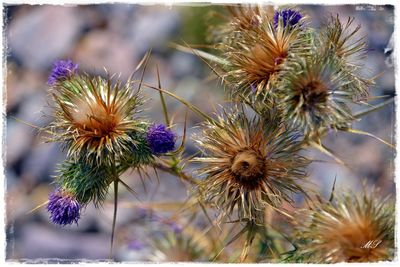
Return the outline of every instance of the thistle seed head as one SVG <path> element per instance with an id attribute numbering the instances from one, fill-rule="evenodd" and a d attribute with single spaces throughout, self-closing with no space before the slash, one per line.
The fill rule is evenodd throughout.
<path id="1" fill-rule="evenodd" d="M 194 162 L 199 162 L 203 164 L 199 171 L 205 178 L 200 187 L 205 200 L 219 208 L 223 215 L 230 215 L 234 209 L 238 209 L 238 217 L 243 220 L 245 219 L 262 221 L 263 211 L 267 204 L 280 209 L 282 202 L 293 202 L 293 193 L 301 193 L 306 194 L 301 183 L 306 179 L 305 167 L 308 165 L 309 161 L 300 155 L 301 144 L 297 139 L 297 133 L 287 128 L 277 121 L 274 115 L 268 120 L 257 117 L 248 120 L 247 116 L 237 110 L 231 112 L 225 111 L 225 115 L 218 118 L 218 126 L 212 123 L 205 123 L 202 135 L 194 137 L 203 152 L 203 156 L 193 159 Z"/>
<path id="2" fill-rule="evenodd" d="M 352 78 L 341 66 L 338 62 L 331 58 L 326 57 L 322 58 L 317 55 L 306 59 L 298 59 L 292 62 L 276 84 L 277 91 L 280 98 L 278 105 L 289 125 L 297 128 L 305 134 L 306 138 L 319 138 L 323 129 L 339 129 L 343 127 L 347 127 L 354 120 L 350 109 L 350 104 L 355 103 L 354 99 L 361 95 L 357 86 L 350 86 Z"/>
<path id="3" fill-rule="evenodd" d="M 142 103 L 142 99 L 138 91 L 133 89 L 133 82 L 129 81 L 124 84 L 111 78 L 106 79 L 99 77 L 92 78 L 84 74 L 84 75 L 75 76 L 58 84 L 52 88 L 51 92 L 55 102 L 55 121 L 49 126 L 49 130 L 54 132 L 57 137 L 54 141 L 62 141 L 68 150 L 68 156 L 76 159 L 84 157 L 89 161 L 95 161 L 102 164 L 105 161 L 110 161 L 114 156 L 116 160 L 124 158 L 135 144 L 130 133 L 143 130 L 138 125 L 144 123 L 136 117 L 139 107 Z"/>
<path id="4" fill-rule="evenodd" d="M 327 203 L 319 203 L 313 209 L 300 211 L 297 229 L 297 236 L 299 243 L 298 254 L 304 258 L 306 262 L 321 263 L 354 262 L 372 262 L 389 260 L 393 258 L 394 246 L 394 206 L 387 199 L 382 199 L 373 192 L 360 197 L 354 196 L 353 194 L 343 195 L 338 197 L 331 202 Z"/>
<path id="5" fill-rule="evenodd" d="M 365 57 L 367 51 L 365 41 L 363 37 L 356 37 L 361 27 L 360 25 L 353 27 L 354 18 L 348 18 L 346 23 L 342 23 L 338 15 L 336 16 L 331 15 L 329 21 L 323 25 L 320 31 L 320 38 L 317 39 L 319 49 L 321 49 L 326 54 L 330 53 L 347 63 L 353 65 L 352 61 L 356 61 L 354 63 Z"/>
<path id="6" fill-rule="evenodd" d="M 329 22 L 327 23 L 321 28 L 320 33 L 316 41 L 317 53 L 323 56 L 331 57 L 339 62 L 344 73 L 345 71 L 350 79 L 347 86 L 357 88 L 359 94 L 357 99 L 364 99 L 368 97 L 368 89 L 375 83 L 373 78 L 367 78 L 358 73 L 365 67 L 363 61 L 367 56 L 367 46 L 364 37 L 357 36 L 361 27 L 360 25 L 353 27 L 354 18 L 348 18 L 346 22 L 342 23 L 338 15 L 335 17 L 331 15 Z"/>
<path id="7" fill-rule="evenodd" d="M 310 46 L 309 35 L 305 30 L 300 29 L 299 25 L 303 24 L 305 17 L 298 12 L 294 16 L 300 16 L 295 27 L 275 27 L 273 18 L 265 16 L 263 18 L 255 9 L 251 9 L 246 13 L 248 18 L 257 18 L 255 25 L 246 27 L 241 26 L 240 30 L 234 30 L 243 24 L 243 18 L 239 17 L 233 17 L 234 22 L 230 24 L 232 28 L 231 41 L 220 44 L 221 50 L 228 63 L 222 67 L 224 71 L 223 80 L 228 82 L 233 88 L 233 94 L 243 96 L 254 95 L 254 91 L 258 94 L 264 95 L 273 94 L 272 82 L 279 76 L 281 70 L 285 68 L 287 61 L 294 55 L 300 56 L 305 55 L 308 51 Z M 282 24 L 282 16 L 278 16 L 280 20 Z M 245 22 L 250 25 L 252 22 Z M 249 15 L 252 11 L 254 15 Z M 291 17 L 287 19 L 295 19 Z"/>
<path id="8" fill-rule="evenodd" d="M 149 255 L 149 260 L 157 262 L 198 262 L 205 261 L 209 260 L 210 251 L 209 251 L 212 246 L 209 241 L 205 239 L 200 241 L 191 231 L 187 231 L 176 233 L 166 229 L 163 233 L 153 240 L 152 244 L 153 250 L 150 256 Z M 206 241 L 206 244 L 203 243 Z"/>
<path id="9" fill-rule="evenodd" d="M 233 157 L 231 165 L 231 171 L 233 175 L 236 179 L 238 183 L 247 184 L 249 188 L 253 187 L 258 185 L 260 181 L 258 180 L 263 177 L 265 169 L 265 163 L 262 154 L 255 151 L 251 149 L 246 149 L 246 150 L 239 152 Z"/>

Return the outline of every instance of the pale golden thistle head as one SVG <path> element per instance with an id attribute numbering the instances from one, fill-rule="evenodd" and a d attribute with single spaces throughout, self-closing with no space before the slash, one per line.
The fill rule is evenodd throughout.
<path id="1" fill-rule="evenodd" d="M 297 140 L 297 134 L 279 123 L 273 115 L 269 120 L 256 117 L 248 119 L 244 113 L 234 110 L 230 112 L 226 111 L 224 116 L 219 117 L 218 126 L 212 123 L 205 123 L 202 135 L 195 138 L 203 153 L 202 157 L 195 158 L 193 162 L 199 162 L 203 165 L 198 172 L 206 177 L 200 188 L 206 201 L 213 204 L 222 211 L 221 215 L 231 215 L 234 209 L 238 210 L 238 219 L 245 219 L 262 221 L 263 211 L 266 205 L 279 208 L 283 202 L 293 202 L 293 193 L 306 193 L 301 184 L 306 178 L 305 166 L 310 162 L 299 154 L 302 145 Z"/>
<path id="2" fill-rule="evenodd" d="M 246 6 L 242 5 L 236 5 L 232 6 L 226 6 L 230 14 L 229 23 L 229 27 L 232 31 L 236 31 L 247 30 L 258 27 L 263 23 L 269 21 L 273 18 L 274 14 L 274 7 L 265 5 L 250 5 Z"/>
<path id="3" fill-rule="evenodd" d="M 304 25 L 306 17 L 302 15 L 300 20 L 294 25 L 284 25 L 284 20 L 278 16 L 274 21 L 274 17 L 265 15 L 258 9 L 252 8 L 237 14 L 233 18 L 233 22 L 229 24 L 232 29 L 231 40 L 220 45 L 221 49 L 228 63 L 222 68 L 226 71 L 223 76 L 224 80 L 233 85 L 234 94 L 244 95 L 265 94 L 271 93 L 272 87 L 270 82 L 277 78 L 287 62 L 293 55 L 302 56 L 308 53 L 310 45 L 310 35 Z"/>
<path id="4" fill-rule="evenodd" d="M 339 61 L 344 72 L 347 72 L 351 79 L 348 86 L 359 87 L 359 98 L 366 98 L 368 95 L 368 90 L 374 83 L 374 78 L 368 78 L 364 77 L 359 73 L 362 68 L 365 68 L 363 62 L 367 57 L 367 45 L 363 36 L 359 36 L 359 32 L 361 28 L 361 25 L 353 26 L 355 19 L 349 17 L 345 23 L 341 22 L 339 16 L 332 16 L 331 14 L 330 20 L 323 25 L 316 41 L 317 53 L 323 56 L 332 57 Z"/>
<path id="5" fill-rule="evenodd" d="M 366 48 L 366 44 L 363 37 L 358 37 L 357 35 L 362 26 L 358 25 L 353 27 L 354 18 L 348 18 L 345 24 L 341 22 L 338 15 L 335 17 L 331 15 L 330 20 L 324 24 L 320 31 L 320 37 L 316 40 L 318 43 L 318 47 L 322 52 L 326 54 L 331 53 L 340 59 L 351 65 L 356 66 L 355 63 L 365 57 L 367 52 Z"/>
<path id="6" fill-rule="evenodd" d="M 64 142 L 65 146 L 68 150 L 68 156 L 75 158 L 83 157 L 90 161 L 102 162 L 113 160 L 117 160 L 127 155 L 134 145 L 135 141 L 132 136 L 134 132 L 142 130 L 139 125 L 144 124 L 135 117 L 142 102 L 142 98 L 137 90 L 133 88 L 134 86 L 133 82 L 129 81 L 123 84 L 119 81 L 115 81 L 112 77 L 105 79 L 100 76 L 93 78 L 84 74 L 74 76 L 54 86 L 51 91 L 55 104 L 54 122 L 48 127 L 58 137 L 54 140 Z"/>
<path id="7" fill-rule="evenodd" d="M 297 253 L 305 262 L 322 263 L 353 262 L 368 262 L 385 261 L 393 259 L 394 245 L 394 206 L 389 201 L 371 193 L 361 197 L 357 197 L 353 195 L 343 195 L 328 203 L 321 203 L 316 205 L 313 209 L 300 211 L 298 216 L 297 237 L 299 241 Z"/>
<path id="8" fill-rule="evenodd" d="M 240 36 L 241 32 L 261 25 L 263 21 L 269 21 L 274 15 L 274 7 L 265 5 L 243 5 L 239 4 L 237 5 L 229 5 L 224 7 L 226 12 L 216 13 L 215 12 L 214 17 L 222 18 L 223 20 L 221 24 L 213 24 L 209 25 L 208 38 L 211 42 L 215 43 L 218 45 L 222 45 L 230 44 L 235 42 L 235 37 Z"/>
<path id="9" fill-rule="evenodd" d="M 342 68 L 340 63 L 336 60 L 329 57 L 321 57 L 316 55 L 306 58 L 298 58 L 290 63 L 284 73 L 276 83 L 277 92 L 280 97 L 278 104 L 283 113 L 285 120 L 291 125 L 301 130 L 307 138 L 319 138 L 322 132 L 328 129 L 339 129 L 347 127 L 354 120 L 350 108 L 350 104 L 357 103 L 359 97 L 364 92 L 356 83 L 352 83 L 352 78 L 350 74 Z"/>
<path id="10" fill-rule="evenodd" d="M 209 239 L 202 238 L 200 239 L 194 235 L 189 231 L 178 232 L 166 231 L 153 240 L 152 244 L 153 250 L 148 259 L 155 262 L 195 262 L 208 261 L 210 257 L 211 252 L 209 251 L 212 246 Z"/>

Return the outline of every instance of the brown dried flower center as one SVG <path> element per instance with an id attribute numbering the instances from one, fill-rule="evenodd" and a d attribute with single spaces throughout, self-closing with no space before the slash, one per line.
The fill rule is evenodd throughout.
<path id="1" fill-rule="evenodd" d="M 282 64 L 287 56 L 287 52 L 285 49 L 278 46 L 271 50 L 267 50 L 260 45 L 256 45 L 252 50 L 253 60 L 247 67 L 245 65 L 245 68 L 249 74 L 254 75 L 254 80 L 261 80 L 265 79 L 268 80 L 270 76 L 279 71 L 281 67 L 280 65 Z"/>
<path id="2" fill-rule="evenodd" d="M 308 109 L 314 108 L 316 104 L 320 103 L 324 103 L 327 101 L 328 95 L 328 89 L 322 82 L 313 80 L 304 85 L 300 90 L 299 94 L 300 93 L 304 101 L 303 108 Z"/>
<path id="3" fill-rule="evenodd" d="M 241 181 L 247 181 L 256 179 L 257 180 L 264 175 L 264 161 L 262 157 L 256 151 L 252 150 L 245 150 L 240 152 L 234 157 L 232 162 L 231 169 L 232 173 Z"/>
<path id="4" fill-rule="evenodd" d="M 95 136 L 101 137 L 106 136 L 115 131 L 115 129 L 119 122 L 119 116 L 117 116 L 110 111 L 101 106 L 91 103 L 82 101 L 77 105 L 77 109 L 73 110 L 72 115 L 73 120 L 77 127 L 84 131 L 89 133 Z"/>

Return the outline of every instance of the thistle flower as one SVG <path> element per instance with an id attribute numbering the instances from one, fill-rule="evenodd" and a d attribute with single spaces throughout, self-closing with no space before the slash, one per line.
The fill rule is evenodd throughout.
<path id="1" fill-rule="evenodd" d="M 47 84 L 49 85 L 53 85 L 57 82 L 65 80 L 69 78 L 76 73 L 76 72 L 78 68 L 78 64 L 74 64 L 71 60 L 60 60 L 55 62 L 54 62 L 52 70 L 50 75 L 49 75 Z"/>
<path id="2" fill-rule="evenodd" d="M 204 261 L 208 260 L 209 255 L 206 251 L 211 247 L 210 244 L 204 244 L 204 240 L 200 242 L 199 238 L 195 238 L 192 234 L 186 232 L 184 233 L 180 233 L 165 231 L 155 238 L 152 243 L 153 251 L 150 256 L 149 260 L 157 262 L 185 262 Z M 208 249 L 207 245 L 209 245 Z"/>
<path id="3" fill-rule="evenodd" d="M 299 23 L 300 21 L 303 17 L 298 11 L 290 9 L 283 9 L 285 10 L 277 11 L 275 12 L 274 17 L 274 25 L 275 29 L 278 27 L 280 18 L 282 18 L 283 28 L 284 26 L 285 29 L 288 24 L 291 28 L 292 27 Z"/>
<path id="4" fill-rule="evenodd" d="M 279 76 L 279 72 L 284 68 L 286 61 L 294 55 L 301 56 L 307 54 L 310 46 L 309 35 L 306 31 L 301 31 L 298 26 L 291 29 L 283 27 L 274 27 L 274 22 L 268 17 L 261 17 L 257 14 L 253 15 L 258 18 L 258 27 L 249 27 L 232 33 L 232 42 L 221 45 L 221 49 L 228 63 L 223 67 L 224 71 L 223 79 L 233 86 L 234 93 L 245 96 L 254 94 L 251 88 L 256 88 L 257 94 L 268 94 L 272 92 L 271 82 Z M 233 18 L 237 20 L 231 25 L 235 25 L 243 23 L 241 18 Z M 299 26 L 305 18 L 303 17 L 298 22 Z M 232 26 L 234 31 L 236 26 Z"/>
<path id="5" fill-rule="evenodd" d="M 229 23 L 232 28 L 236 30 L 247 30 L 252 28 L 256 28 L 260 26 L 264 23 L 270 20 L 274 13 L 273 6 L 260 5 L 250 6 L 246 6 L 241 5 L 237 6 L 228 6 L 227 8 L 231 16 Z"/>
<path id="6" fill-rule="evenodd" d="M 61 189 L 59 189 L 54 192 L 50 194 L 47 209 L 50 213 L 50 218 L 54 224 L 58 224 L 64 226 L 75 222 L 77 224 L 80 217 L 80 205 L 73 195 Z"/>
<path id="7" fill-rule="evenodd" d="M 318 48 L 327 53 L 332 53 L 333 55 L 346 62 L 349 63 L 353 60 L 360 59 L 364 58 L 366 54 L 366 44 L 363 37 L 356 38 L 356 35 L 361 28 L 360 24 L 353 28 L 352 25 L 354 21 L 354 18 L 348 18 L 346 23 L 343 25 L 340 20 L 338 14 L 335 18 L 332 14 L 328 23 L 324 24 L 320 31 L 320 35 L 318 39 Z"/>
<path id="8" fill-rule="evenodd" d="M 139 92 L 133 89 L 133 82 L 129 80 L 124 84 L 119 81 L 114 81 L 113 77 L 106 79 L 99 77 L 91 78 L 86 75 L 77 75 L 58 84 L 53 88 L 52 93 L 55 103 L 55 121 L 47 128 L 55 133 L 57 137 L 54 141 L 62 141 L 68 149 L 68 156 L 77 159 L 84 157 L 88 161 L 95 161 L 99 163 L 108 162 L 112 160 L 123 160 L 128 154 L 135 142 L 132 137 L 131 133 L 138 131 L 142 131 L 143 127 L 137 126 L 143 124 L 135 116 L 138 112 L 138 108 L 142 102 Z"/>
<path id="9" fill-rule="evenodd" d="M 229 5 L 231 6 L 226 6 L 229 16 L 218 14 L 223 16 L 226 18 L 226 22 L 222 24 L 214 25 L 209 25 L 208 38 L 209 42 L 221 43 L 221 45 L 234 44 L 236 38 L 241 32 L 252 28 L 256 28 L 260 26 L 265 20 L 270 21 L 268 20 L 274 16 L 274 10 L 273 6 L 261 5 Z"/>
<path id="10" fill-rule="evenodd" d="M 155 124 L 151 126 L 150 126 L 147 132 L 147 141 L 151 150 L 153 154 L 158 155 L 164 153 L 169 152 L 173 150 L 175 145 L 175 135 L 171 130 L 167 129 L 165 125 L 161 124 Z"/>
<path id="11" fill-rule="evenodd" d="M 297 255 L 307 262 L 320 263 L 355 262 L 370 262 L 383 261 L 393 259 L 394 247 L 394 206 L 387 199 L 382 199 L 378 197 L 372 192 L 361 197 L 357 197 L 352 194 L 343 195 L 328 203 L 318 203 L 314 209 L 300 211 L 297 229 L 298 246 Z"/>
<path id="12" fill-rule="evenodd" d="M 239 219 L 257 220 L 262 221 L 264 207 L 268 205 L 279 208 L 283 202 L 293 203 L 293 193 L 301 193 L 307 195 L 300 182 L 306 179 L 305 168 L 310 161 L 300 155 L 301 144 L 296 139 L 297 133 L 284 127 L 282 123 L 278 122 L 274 114 L 268 119 L 261 119 L 254 117 L 251 121 L 241 112 L 235 111 L 231 112 L 225 112 L 225 116 L 219 118 L 219 126 L 212 123 L 205 123 L 202 135 L 195 138 L 203 152 L 204 156 L 192 160 L 203 164 L 199 174 L 206 176 L 200 187 L 206 201 L 214 204 L 222 211 L 221 215 L 230 215 L 237 207 Z"/>
<path id="13" fill-rule="evenodd" d="M 280 79 L 276 84 L 277 91 L 280 98 L 278 105 L 283 112 L 283 115 L 288 124 L 301 130 L 307 138 L 320 137 L 322 130 L 329 129 L 338 129 L 349 126 L 353 119 L 349 104 L 357 102 L 357 98 L 362 94 L 359 87 L 351 83 L 351 77 L 341 66 L 338 62 L 331 58 L 316 55 L 305 59 L 300 58 L 292 62 Z"/>
<path id="14" fill-rule="evenodd" d="M 318 49 L 317 53 L 337 59 L 342 65 L 343 70 L 351 79 L 348 86 L 359 87 L 360 97 L 368 97 L 368 88 L 374 84 L 374 80 L 362 76 L 358 73 L 363 67 L 362 60 L 366 58 L 367 52 L 365 41 L 363 37 L 357 37 L 357 34 L 361 28 L 360 24 L 353 28 L 354 18 L 348 18 L 346 23 L 342 24 L 338 15 L 336 17 L 331 16 L 329 23 L 327 23 L 321 28 L 319 36 L 316 39 L 316 44 Z"/>

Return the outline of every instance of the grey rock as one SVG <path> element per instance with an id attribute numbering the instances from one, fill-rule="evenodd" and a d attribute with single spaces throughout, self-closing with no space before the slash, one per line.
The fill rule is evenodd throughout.
<path id="1" fill-rule="evenodd" d="M 83 19 L 76 14 L 77 9 L 74 7 L 46 6 L 31 7 L 27 13 L 17 14 L 15 18 L 11 21 L 8 30 L 9 46 L 11 53 L 15 56 L 27 67 L 31 69 L 48 69 L 52 62 L 58 58 L 65 56 L 69 52 L 80 32 Z"/>
<path id="2" fill-rule="evenodd" d="M 106 234 L 74 233 L 66 229 L 59 228 L 55 229 L 44 227 L 35 223 L 31 223 L 24 226 L 21 230 L 21 239 L 16 240 L 15 244 L 18 249 L 15 256 L 21 259 L 54 258 L 69 259 L 105 259 L 108 257 L 109 247 L 109 236 Z"/>

